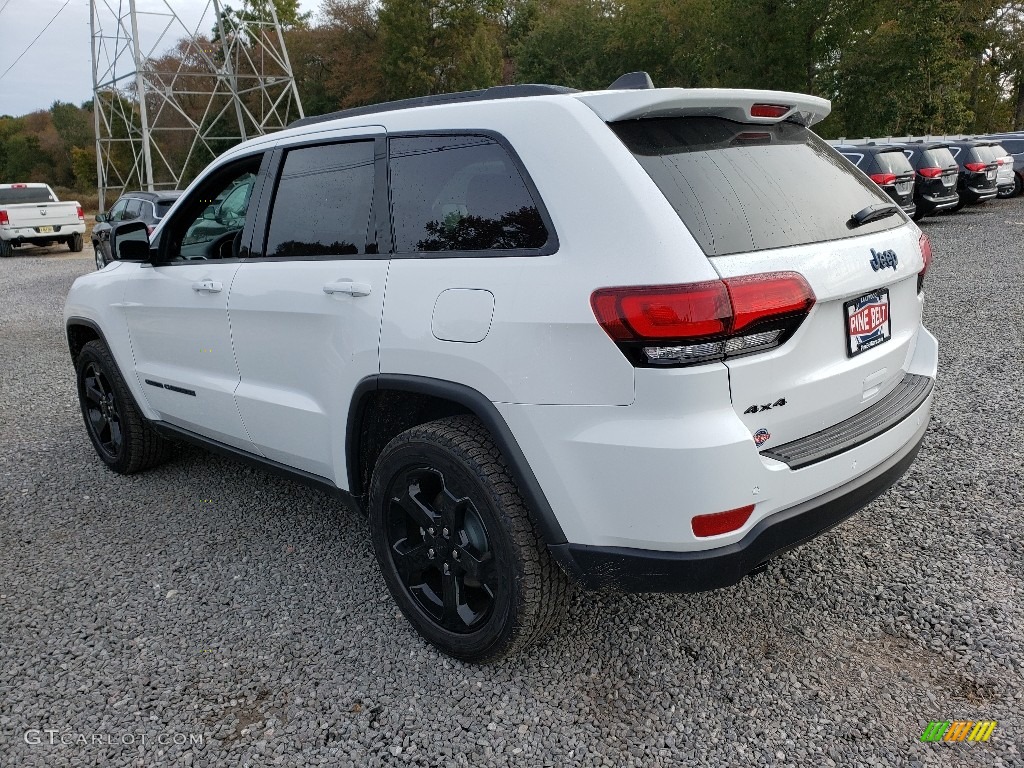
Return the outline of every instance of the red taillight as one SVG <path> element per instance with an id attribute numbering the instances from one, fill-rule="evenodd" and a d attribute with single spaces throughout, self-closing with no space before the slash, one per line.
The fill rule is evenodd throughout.
<path id="1" fill-rule="evenodd" d="M 79 220 L 84 221 L 85 217 L 83 209 L 80 205 L 77 208 L 77 215 L 79 219 Z"/>
<path id="2" fill-rule="evenodd" d="M 814 304 L 816 298 L 803 276 L 794 272 L 780 272 L 680 285 L 598 289 L 591 297 L 591 304 L 598 322 L 634 363 L 644 365 L 686 365 L 722 359 L 778 346 L 795 331 Z"/>
<path id="3" fill-rule="evenodd" d="M 919 238 L 919 244 L 924 264 L 922 270 L 919 272 L 917 285 L 919 294 L 923 289 L 924 279 L 932 261 L 932 250 L 928 236 L 922 232 Z"/>
<path id="4" fill-rule="evenodd" d="M 23 183 L 16 183 L 10 185 L 12 189 L 13 188 L 23 189 L 28 187 L 28 185 Z"/>
<path id="5" fill-rule="evenodd" d="M 880 186 L 891 185 L 896 183 L 897 175 L 890 173 L 880 173 L 878 174 L 871 174 L 870 177 L 874 182 Z"/>
<path id="6" fill-rule="evenodd" d="M 985 171 L 987 167 L 987 163 L 977 162 L 972 162 L 968 163 L 965 163 L 964 166 L 967 170 L 974 172 L 980 172 Z"/>
<path id="7" fill-rule="evenodd" d="M 1004 156 L 996 159 L 999 166 L 1004 165 L 1012 162 L 1012 158 Z"/>
<path id="8" fill-rule="evenodd" d="M 941 176 L 944 170 L 940 168 L 923 168 L 918 170 L 919 175 L 926 178 L 937 178 Z"/>
<path id="9" fill-rule="evenodd" d="M 779 118 L 788 113 L 792 108 L 792 106 L 765 104 L 754 104 L 751 108 L 750 113 L 751 117 L 768 118 Z"/>
<path id="10" fill-rule="evenodd" d="M 0 209 L 0 225 L 9 225 L 9 217 L 7 211 Z"/>
<path id="11" fill-rule="evenodd" d="M 749 505 L 744 507 L 719 513 L 697 515 L 692 518 L 691 523 L 694 534 L 698 537 L 705 537 L 718 535 L 734 531 L 742 527 L 750 517 L 754 509 L 754 505 Z"/>

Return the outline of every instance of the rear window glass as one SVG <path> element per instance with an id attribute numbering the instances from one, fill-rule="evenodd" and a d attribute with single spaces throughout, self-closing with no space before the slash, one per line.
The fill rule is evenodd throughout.
<path id="1" fill-rule="evenodd" d="M 884 152 L 876 154 L 876 162 L 881 172 L 900 174 L 914 171 L 913 168 L 906 156 L 902 151 L 893 151 L 891 152 Z"/>
<path id="2" fill-rule="evenodd" d="M 847 227 L 852 215 L 868 206 L 892 201 L 880 189 L 851 168 L 846 160 L 805 127 L 789 122 L 766 125 L 747 125 L 715 117 L 680 117 L 634 120 L 610 125 L 652 178 L 708 256 L 726 255 L 833 240 L 882 231 L 904 225 L 899 213 L 853 229 Z"/>
<path id="3" fill-rule="evenodd" d="M 936 167 L 945 169 L 951 167 L 957 163 L 949 149 L 945 147 L 940 147 L 926 150 L 922 152 L 921 161 L 919 167 Z"/>
<path id="4" fill-rule="evenodd" d="M 0 204 L 23 204 L 56 202 L 56 198 L 49 194 L 47 188 L 10 188 L 6 189 L 0 189 Z"/>
<path id="5" fill-rule="evenodd" d="M 970 152 L 972 159 L 986 163 L 994 161 L 996 157 L 991 146 L 978 146 L 971 148 L 971 152 Z"/>
<path id="6" fill-rule="evenodd" d="M 998 158 L 1004 157 L 1010 153 L 1001 145 L 994 145 L 992 148 L 994 156 Z"/>
<path id="7" fill-rule="evenodd" d="M 502 145 L 486 136 L 465 135 L 398 138 L 390 139 L 390 159 L 394 226 L 397 252 L 534 250 L 544 247 L 550 237 L 538 206 L 514 162 Z"/>

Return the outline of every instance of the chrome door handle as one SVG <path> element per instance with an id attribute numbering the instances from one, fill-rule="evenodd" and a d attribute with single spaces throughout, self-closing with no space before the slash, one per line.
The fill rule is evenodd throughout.
<path id="1" fill-rule="evenodd" d="M 206 279 L 193 283 L 192 288 L 195 292 L 206 293 L 217 293 L 221 292 L 223 288 L 222 283 L 210 279 Z"/>
<path id="2" fill-rule="evenodd" d="M 323 293 L 330 295 L 342 293 L 357 297 L 370 295 L 371 291 L 371 284 L 360 282 L 355 282 L 351 280 L 337 280 L 339 281 L 329 282 L 323 286 Z"/>

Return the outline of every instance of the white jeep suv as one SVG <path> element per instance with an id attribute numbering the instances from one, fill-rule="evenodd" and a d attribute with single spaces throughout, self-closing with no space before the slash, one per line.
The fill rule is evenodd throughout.
<path id="1" fill-rule="evenodd" d="M 120 223 L 112 233 L 113 264 L 74 282 L 64 315 L 86 427 L 100 457 L 114 472 L 133 473 L 157 464 L 169 440 L 188 440 L 289 473 L 351 500 L 367 514 L 383 577 L 404 614 L 424 637 L 450 655 L 475 662 L 499 658 L 544 636 L 562 614 L 572 584 L 632 591 L 697 591 L 732 585 L 779 553 L 836 525 L 890 487 L 915 459 L 928 423 L 937 361 L 937 342 L 922 326 L 922 281 L 930 259 L 929 241 L 886 195 L 808 129 L 830 111 L 828 101 L 788 92 L 656 89 L 635 75 L 605 91 L 579 92 L 554 86 L 512 86 L 377 105 L 299 121 L 287 130 L 243 143 L 214 161 L 179 199 L 150 240 L 141 222 Z M 245 208 L 231 227 L 207 225 L 209 202 L 239 183 L 252 183 Z"/>

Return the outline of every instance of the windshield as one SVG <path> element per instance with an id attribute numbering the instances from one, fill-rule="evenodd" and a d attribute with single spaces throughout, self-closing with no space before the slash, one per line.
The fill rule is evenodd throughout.
<path id="1" fill-rule="evenodd" d="M 708 256 L 735 254 L 832 240 L 887 230 L 904 225 L 902 216 L 892 216 L 851 229 L 848 224 L 853 214 L 869 206 L 892 200 L 810 130 L 791 121 L 768 125 L 743 124 L 716 117 L 674 117 L 624 121 L 610 125 L 651 177 Z"/>
<path id="2" fill-rule="evenodd" d="M 24 204 L 56 202 L 56 198 L 50 194 L 46 187 L 27 187 L 25 188 L 6 188 L 0 189 L 0 204 Z"/>

